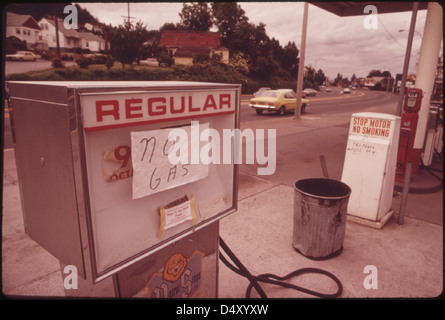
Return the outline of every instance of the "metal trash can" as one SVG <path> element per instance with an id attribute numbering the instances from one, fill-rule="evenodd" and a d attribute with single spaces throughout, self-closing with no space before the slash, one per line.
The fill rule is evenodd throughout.
<path id="1" fill-rule="evenodd" d="M 320 178 L 298 180 L 295 184 L 294 215 L 293 246 L 298 252 L 311 259 L 319 260 L 331 258 L 341 253 L 346 227 L 346 219 L 348 202 L 351 191 L 350 187 L 344 183 L 336 180 Z"/>

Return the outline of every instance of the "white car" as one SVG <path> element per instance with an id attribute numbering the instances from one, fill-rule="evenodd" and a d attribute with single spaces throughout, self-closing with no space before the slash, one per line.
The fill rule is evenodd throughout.
<path id="1" fill-rule="evenodd" d="M 142 65 L 154 66 L 158 67 L 159 65 L 159 61 L 158 63 L 157 59 L 153 58 L 148 58 L 145 60 L 141 60 L 138 62 Z"/>
<path id="2" fill-rule="evenodd" d="M 306 96 L 316 96 L 317 92 L 316 90 L 309 88 L 307 88 L 302 91 L 302 92 L 306 94 Z"/>
<path id="3" fill-rule="evenodd" d="M 37 55 L 30 51 L 18 51 L 14 54 L 7 54 L 6 57 L 7 60 L 18 61 L 35 61 L 40 58 L 41 58 L 40 55 Z"/>
<path id="4" fill-rule="evenodd" d="M 348 94 L 352 92 L 351 91 L 349 88 L 344 88 L 343 91 L 344 94 Z"/>

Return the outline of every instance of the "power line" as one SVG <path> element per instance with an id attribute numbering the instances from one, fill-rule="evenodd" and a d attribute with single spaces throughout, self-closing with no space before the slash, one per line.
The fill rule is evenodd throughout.
<path id="1" fill-rule="evenodd" d="M 378 20 L 384 28 L 387 33 L 388 33 L 393 40 L 403 48 L 405 48 L 405 46 L 404 46 L 397 41 L 394 37 L 388 30 L 382 21 L 379 16 L 377 16 Z"/>

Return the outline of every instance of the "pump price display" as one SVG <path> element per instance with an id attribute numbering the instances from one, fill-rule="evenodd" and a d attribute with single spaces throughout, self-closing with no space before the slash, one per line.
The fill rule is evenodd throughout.
<path id="1" fill-rule="evenodd" d="M 199 139 L 193 139 L 193 136 L 199 135 L 203 130 L 208 130 L 210 124 L 204 123 L 199 125 L 189 125 L 178 128 L 172 128 L 153 130 L 138 132 L 131 132 L 131 149 L 133 169 L 133 199 L 140 198 L 202 179 L 208 176 L 209 172 L 209 165 L 194 160 L 190 153 L 199 147 Z"/>

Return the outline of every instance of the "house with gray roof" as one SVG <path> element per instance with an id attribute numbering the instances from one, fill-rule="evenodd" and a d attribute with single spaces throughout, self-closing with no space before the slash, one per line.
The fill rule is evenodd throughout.
<path id="1" fill-rule="evenodd" d="M 90 32 L 78 32 L 76 29 L 66 28 L 62 19 L 58 19 L 59 46 L 61 51 L 72 52 L 77 48 L 88 49 L 92 52 L 98 52 L 105 49 L 105 41 L 100 37 Z M 38 23 L 41 29 L 42 38 L 46 40 L 50 49 L 53 49 L 57 47 L 55 25 L 54 19 L 50 18 L 42 18 Z"/>

